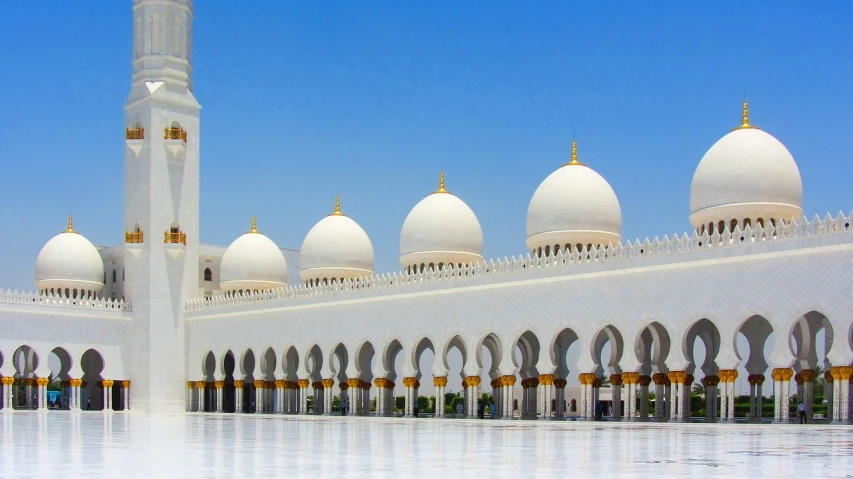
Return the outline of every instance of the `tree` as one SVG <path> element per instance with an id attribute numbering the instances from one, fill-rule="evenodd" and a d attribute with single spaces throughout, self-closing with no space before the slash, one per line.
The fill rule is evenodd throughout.
<path id="1" fill-rule="evenodd" d="M 610 381 L 609 376 L 602 376 L 600 379 L 600 387 L 608 387 L 612 386 Z"/>
<path id="2" fill-rule="evenodd" d="M 405 408 L 405 396 L 397 396 L 396 398 L 395 396 L 394 406 L 396 410 L 404 410 Z"/>
<path id="3" fill-rule="evenodd" d="M 698 383 L 694 383 L 691 390 L 691 394 L 696 395 L 704 396 L 705 392 L 705 388 L 702 384 Z"/>

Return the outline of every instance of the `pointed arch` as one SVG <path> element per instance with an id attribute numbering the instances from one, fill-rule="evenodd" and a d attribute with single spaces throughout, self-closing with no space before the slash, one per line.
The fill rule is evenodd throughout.
<path id="1" fill-rule="evenodd" d="M 570 373 L 567 362 L 566 357 L 570 347 L 580 339 L 577 334 L 573 329 L 566 327 L 555 334 L 551 342 L 550 351 L 552 363 L 556 366 L 555 376 L 564 380 Z"/>
<path id="2" fill-rule="evenodd" d="M 642 327 L 635 340 L 634 346 L 634 350 L 636 358 L 639 363 L 642 374 L 647 375 L 657 373 L 668 372 L 666 361 L 669 355 L 671 347 L 671 338 L 666 328 L 659 321 L 651 321 Z"/>
<path id="3" fill-rule="evenodd" d="M 618 329 L 610 323 L 599 329 L 595 334 L 593 342 L 591 344 L 591 353 L 593 361 L 596 367 L 595 374 L 600 375 L 604 373 L 604 366 L 606 365 L 610 374 L 617 374 L 622 372 L 619 363 L 623 354 L 624 348 L 624 344 L 622 336 Z M 610 355 L 606 362 L 602 356 L 606 344 L 610 344 Z"/>
<path id="4" fill-rule="evenodd" d="M 435 349 L 431 340 L 427 337 L 423 337 L 414 343 L 414 347 L 411 352 L 410 358 L 414 375 L 419 381 L 422 376 L 422 373 L 420 369 L 420 363 L 423 353 L 428 350 L 432 352 L 435 357 Z"/>
<path id="5" fill-rule="evenodd" d="M 694 355 L 694 346 L 697 338 L 702 340 L 705 348 L 705 360 L 699 366 L 704 375 L 716 375 L 719 369 L 716 363 L 716 358 L 720 350 L 721 342 L 719 330 L 713 322 L 707 318 L 701 318 L 694 322 L 686 331 L 682 344 L 684 356 L 688 361 L 688 373 L 693 375 L 697 364 Z"/>
<path id="6" fill-rule="evenodd" d="M 513 345 L 519 349 L 521 353 L 521 363 L 519 364 L 515 355 L 511 355 L 513 364 L 519 371 L 520 376 L 524 379 L 534 377 L 538 377 L 539 373 L 536 367 L 537 366 L 540 352 L 540 346 L 539 341 L 535 334 L 530 330 L 526 330 L 515 338 Z"/>
<path id="7" fill-rule="evenodd" d="M 375 354 L 375 349 L 370 341 L 365 341 L 356 349 L 355 366 L 361 380 L 370 382 L 373 378 L 372 361 Z"/>

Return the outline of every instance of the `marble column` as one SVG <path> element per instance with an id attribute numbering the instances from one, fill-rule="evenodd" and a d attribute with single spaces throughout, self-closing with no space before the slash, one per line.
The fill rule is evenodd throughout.
<path id="1" fill-rule="evenodd" d="M 835 366 L 830 369 L 834 379 L 833 390 L 833 424 L 848 424 L 850 421 L 850 381 L 853 376 L 853 367 L 849 366 Z"/>
<path id="2" fill-rule="evenodd" d="M 790 405 L 789 386 L 790 380 L 794 374 L 792 368 L 775 368 L 772 373 L 774 381 L 775 394 L 774 417 L 774 422 L 780 422 L 785 423 L 789 422 L 789 411 Z"/>
<path id="3" fill-rule="evenodd" d="M 596 408 L 600 403 L 600 389 L 602 381 L 602 378 L 595 377 L 591 384 L 591 413 L 593 418 L 597 417 L 596 416 Z"/>
<path id="4" fill-rule="evenodd" d="M 479 387 L 481 380 L 479 376 L 469 376 L 465 378 L 467 394 L 467 418 L 477 418 L 477 404 Z"/>
<path id="5" fill-rule="evenodd" d="M 288 408 L 288 414 L 299 414 L 299 408 L 300 398 L 299 400 L 300 387 L 298 381 L 288 381 L 288 390 L 287 394 Z"/>
<path id="6" fill-rule="evenodd" d="M 71 410 L 77 411 L 81 411 L 80 396 L 80 388 L 82 384 L 82 379 L 72 379 L 69 381 L 70 385 L 70 396 L 69 401 Z"/>
<path id="7" fill-rule="evenodd" d="M 334 385 L 334 378 L 328 378 L 321 381 L 323 388 L 323 397 L 324 401 L 323 408 L 323 415 L 332 415 L 332 411 L 333 393 L 332 389 Z"/>
<path id="8" fill-rule="evenodd" d="M 692 377 L 684 371 L 669 371 L 668 378 L 671 384 L 670 398 L 669 402 L 670 420 L 675 421 L 690 421 L 689 402 L 689 392 L 687 396 L 688 405 L 685 409 L 684 396 L 685 384 L 689 385 L 688 378 Z"/>
<path id="9" fill-rule="evenodd" d="M 434 377 L 433 380 L 436 392 L 435 412 L 434 416 L 437 418 L 445 418 L 445 399 L 444 395 L 447 382 L 447 376 L 442 376 L 440 377 Z"/>
<path id="10" fill-rule="evenodd" d="M 285 414 L 286 401 L 285 397 L 286 393 L 286 389 L 287 381 L 277 379 L 274 384 L 276 389 L 275 402 L 275 412 L 278 414 Z"/>
<path id="11" fill-rule="evenodd" d="M 621 421 L 622 417 L 622 378 L 621 374 L 612 374 L 610 376 L 612 405 L 611 410 L 611 421 Z"/>
<path id="12" fill-rule="evenodd" d="M 196 381 L 196 386 L 198 390 L 198 394 L 197 407 L 196 412 L 205 412 L 205 395 L 206 381 Z"/>
<path id="13" fill-rule="evenodd" d="M 826 371 L 824 375 L 824 399 L 827 403 L 826 412 L 826 420 L 829 424 L 833 419 L 834 412 L 834 380 L 832 372 L 830 367 L 830 370 Z"/>
<path id="14" fill-rule="evenodd" d="M 567 380 L 563 378 L 558 378 L 554 380 L 556 404 L 555 417 L 557 419 L 565 419 L 566 415 L 566 402 L 565 389 L 567 384 Z"/>
<path id="15" fill-rule="evenodd" d="M 800 402 L 804 402 L 804 381 L 801 373 L 796 373 L 793 378 L 796 386 L 796 405 L 798 406 Z M 799 413 L 798 408 L 795 413 L 795 421 L 799 422 Z"/>
<path id="16" fill-rule="evenodd" d="M 669 403 L 667 400 L 668 397 L 666 389 L 666 382 L 668 381 L 667 374 L 663 373 L 654 373 L 652 376 L 652 380 L 655 384 L 655 409 L 654 420 L 660 422 L 666 421 Z"/>
<path id="17" fill-rule="evenodd" d="M 595 407 L 593 403 L 593 383 L 596 379 L 594 373 L 581 373 L 578 377 L 581 387 L 580 416 L 582 420 L 595 420 Z"/>
<path id="18" fill-rule="evenodd" d="M 120 383 L 121 386 L 122 410 L 126 411 L 130 411 L 129 404 L 129 394 L 130 380 L 122 380 Z"/>
<path id="19" fill-rule="evenodd" d="M 635 421 L 638 419 L 637 414 L 637 385 L 639 381 L 640 375 L 638 372 L 625 372 L 627 373 L 622 373 L 621 378 L 624 385 L 625 393 L 624 404 L 625 402 L 625 411 L 624 418 L 628 421 Z"/>
<path id="20" fill-rule="evenodd" d="M 102 380 L 102 390 L 104 395 L 102 404 L 103 404 L 102 412 L 112 412 L 113 409 L 112 404 L 112 388 L 114 384 L 114 380 Z"/>
<path id="21" fill-rule="evenodd" d="M 760 418 L 760 402 L 757 402 L 756 391 L 756 374 L 750 374 L 747 379 L 750 386 L 749 391 L 749 409 L 748 422 L 757 422 L 757 419 Z"/>
<path id="22" fill-rule="evenodd" d="M 723 422 L 734 423 L 735 421 L 736 384 L 736 382 L 739 372 L 735 369 L 730 369 L 728 370 L 720 370 L 718 374 L 721 382 L 723 383 L 723 402 L 720 408 L 720 416 Z"/>
<path id="23" fill-rule="evenodd" d="M 218 380 L 214 381 L 215 407 L 215 412 L 219 413 L 223 412 L 224 392 L 224 380 Z"/>
<path id="24" fill-rule="evenodd" d="M 645 422 L 649 421 L 649 386 L 652 381 L 652 377 L 647 375 L 640 375 L 637 380 L 639 401 L 639 416 L 638 421 Z"/>
<path id="25" fill-rule="evenodd" d="M 309 379 L 299 379 L 297 382 L 299 388 L 298 407 L 298 415 L 308 415 L 308 388 L 310 383 Z"/>
<path id="26" fill-rule="evenodd" d="M 500 415 L 502 419 L 511 420 L 514 418 L 513 405 L 513 391 L 516 380 L 516 375 L 503 375 L 498 378 L 499 382 L 499 386 L 501 389 L 501 404 L 498 406 L 500 410 Z"/>
<path id="27" fill-rule="evenodd" d="M 375 378 L 373 382 L 377 388 L 376 397 L 376 406 L 375 415 L 378 417 L 386 416 L 389 415 L 386 409 L 386 384 L 389 379 L 383 378 Z"/>
<path id="28" fill-rule="evenodd" d="M 265 380 L 256 380 L 253 382 L 254 390 L 255 414 L 260 414 L 264 412 L 264 394 Z"/>
<path id="29" fill-rule="evenodd" d="M 720 375 L 707 375 L 701 380 L 704 387 L 705 399 L 705 422 L 712 423 L 717 422 L 717 398 L 718 386 L 725 371 L 720 371 Z M 724 385 L 723 396 L 722 410 L 725 411 L 726 404 L 726 389 Z M 726 381 L 723 385 L 728 384 Z"/>
<path id="30" fill-rule="evenodd" d="M 2 408 L 4 412 L 10 413 L 14 410 L 13 406 L 12 397 L 12 388 L 15 380 L 14 377 L 4 377 L 0 380 L 0 384 L 2 384 L 2 392 L 3 396 L 2 401 Z"/>
<path id="31" fill-rule="evenodd" d="M 812 369 L 803 369 L 800 373 L 801 378 L 803 383 L 801 401 L 804 402 L 806 409 L 806 418 L 809 423 L 813 423 L 814 407 L 814 381 L 817 375 L 816 371 Z"/>
<path id="32" fill-rule="evenodd" d="M 551 396 L 555 378 L 553 374 L 540 374 L 538 378 L 539 389 L 538 394 L 539 398 L 538 403 L 541 414 L 539 419 L 547 420 L 551 420 L 554 412 L 552 406 Z M 533 417 L 536 418 L 536 411 L 533 411 Z"/>
<path id="33" fill-rule="evenodd" d="M 245 384 L 243 380 L 234 380 L 235 392 L 235 413 L 245 413 L 244 406 L 243 396 L 244 392 L 244 384 Z"/>
<path id="34" fill-rule="evenodd" d="M 360 404 L 362 395 L 360 387 L 361 380 L 356 378 L 351 378 L 347 380 L 349 401 L 349 414 L 354 415 L 360 415 L 361 411 Z"/>
<path id="35" fill-rule="evenodd" d="M 405 398 L 404 413 L 404 417 L 414 417 L 414 412 L 416 404 L 419 385 L 419 381 L 414 377 L 405 377 L 403 380 Z"/>

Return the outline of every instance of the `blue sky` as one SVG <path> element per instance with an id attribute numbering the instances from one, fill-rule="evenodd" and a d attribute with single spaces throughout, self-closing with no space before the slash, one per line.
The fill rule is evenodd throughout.
<path id="1" fill-rule="evenodd" d="M 703 152 L 739 122 L 742 95 L 749 95 L 752 122 L 780 139 L 796 157 L 804 182 L 804 210 L 811 215 L 852 209 L 853 93 L 853 4 L 845 2 L 708 2 L 611 2 L 604 4 L 565 2 L 255 2 L 251 8 L 234 8 L 234 2 L 196 2 L 194 33 L 194 92 L 202 105 L 201 240 L 225 246 L 248 228 L 252 212 L 258 214 L 259 228 L 281 246 L 298 248 L 310 227 L 333 209 L 335 191 L 341 192 L 343 210 L 362 225 L 373 241 L 378 272 L 398 269 L 399 231 L 409 209 L 436 187 L 440 167 L 446 171 L 448 188 L 469 204 L 481 220 L 487 258 L 525 253 L 525 218 L 529 199 L 540 181 L 567 160 L 573 134 L 578 138 L 580 159 L 608 179 L 621 201 L 625 239 L 688 231 L 690 180 Z M 5 45 L 0 78 L 0 225 L 0 287 L 32 290 L 34 261 L 43 243 L 64 228 L 67 211 L 73 210 L 77 229 L 98 245 L 119 244 L 123 238 L 123 107 L 130 83 L 131 1 L 89 3 L 8 1 L 0 3 L 0 41 Z"/>

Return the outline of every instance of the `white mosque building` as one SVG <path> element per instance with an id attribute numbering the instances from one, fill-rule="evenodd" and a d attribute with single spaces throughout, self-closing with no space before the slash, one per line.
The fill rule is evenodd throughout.
<path id="1" fill-rule="evenodd" d="M 391 415 L 394 390 L 406 396 L 405 415 L 412 416 L 421 381 L 432 381 L 437 393 L 436 418 L 444 415 L 443 393 L 449 375 L 460 374 L 465 391 L 464 415 L 475 416 L 478 393 L 493 390 L 499 417 L 513 418 L 513 397 L 520 397 L 521 417 L 591 419 L 603 387 L 610 393 L 613 420 L 690 421 L 690 389 L 695 381 L 706 385 L 707 420 L 733 421 L 736 370 L 748 370 L 753 421 L 760 417 L 758 399 L 771 390 L 776 400 L 775 421 L 787 421 L 792 389 L 811 411 L 817 368 L 825 370 L 831 422 L 849 425 L 853 348 L 853 218 L 842 213 L 803 216 L 801 178 L 794 158 L 780 141 L 751 123 L 745 102 L 740 124 L 709 148 L 696 167 L 690 197 L 692 232 L 631 241 L 621 237 L 621 208 L 615 191 L 572 147 L 571 159 L 544 179 L 528 203 L 526 248 L 519 237 L 520 256 L 483 258 L 483 234 L 475 213 L 441 176 L 438 188 L 413 207 L 400 230 L 400 271 L 375 273 L 372 240 L 339 203 L 308 232 L 299 250 L 283 249 L 261 233 L 253 217 L 250 230 L 224 249 L 199 242 L 200 107 L 192 91 L 191 32 L 192 0 L 134 0 L 133 83 L 125 108 L 125 243 L 97 249 L 69 219 L 66 230 L 48 241 L 37 258 L 35 292 L 0 291 L 0 364 L 2 411 L 48 410 L 47 386 L 52 377 L 61 382 L 60 409 L 129 410 L 151 412 L 207 411 L 282 414 L 331 414 L 333 393 L 347 398 L 352 414 L 368 414 L 369 400 L 376 399 L 375 415 Z M 566 383 L 570 375 L 581 381 L 575 412 L 567 411 Z M 575 370 L 568 369 L 565 352 L 576 342 L 581 352 Z M 420 370 L 420 356 L 429 349 L 436 357 L 431 370 Z M 448 365 L 448 352 L 455 348 L 462 354 L 462 367 Z M 701 364 L 692 357 L 695 342 L 701 341 L 707 353 Z M 50 355 L 60 358 L 58 372 L 47 363 Z M 750 348 L 739 350 L 738 335 L 745 335 Z M 491 367 L 484 372 L 483 349 L 491 356 Z M 763 353 L 771 333 L 775 337 L 768 356 Z M 651 391 L 657 407 L 649 414 Z"/>

